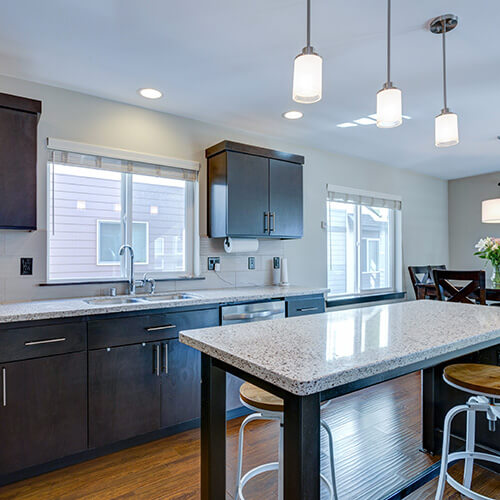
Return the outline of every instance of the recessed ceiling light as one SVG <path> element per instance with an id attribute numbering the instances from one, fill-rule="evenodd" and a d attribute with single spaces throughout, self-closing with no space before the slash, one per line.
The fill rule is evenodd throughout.
<path id="1" fill-rule="evenodd" d="M 371 125 L 376 123 L 376 121 L 369 118 L 363 117 L 355 120 L 353 120 L 353 121 L 358 124 L 363 125 Z"/>
<path id="2" fill-rule="evenodd" d="M 290 120 L 294 120 L 299 119 L 303 117 L 303 113 L 299 111 L 291 110 L 293 111 L 289 111 L 282 114 L 283 117 Z"/>
<path id="3" fill-rule="evenodd" d="M 156 89 L 152 88 L 142 88 L 138 90 L 138 93 L 142 96 L 149 99 L 157 99 L 162 97 L 162 92 Z"/>
<path id="4" fill-rule="evenodd" d="M 355 123 L 349 122 L 346 122 L 342 123 L 335 125 L 340 128 L 356 127 L 358 125 Z"/>

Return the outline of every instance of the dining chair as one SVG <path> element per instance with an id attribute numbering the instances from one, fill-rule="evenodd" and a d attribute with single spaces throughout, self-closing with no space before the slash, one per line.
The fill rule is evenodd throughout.
<path id="1" fill-rule="evenodd" d="M 443 301 L 456 302 L 486 305 L 486 289 L 485 284 L 486 282 L 485 271 L 466 271 L 444 270 L 436 269 L 432 271 L 438 300 Z M 453 282 L 467 282 L 462 286 Z"/>
<path id="2" fill-rule="evenodd" d="M 426 265 L 427 266 L 409 266 L 408 269 L 411 281 L 414 289 L 415 297 L 417 300 L 425 298 L 425 291 L 422 295 L 422 289 L 419 288 L 418 285 L 427 284 L 432 282 L 430 266 Z"/>

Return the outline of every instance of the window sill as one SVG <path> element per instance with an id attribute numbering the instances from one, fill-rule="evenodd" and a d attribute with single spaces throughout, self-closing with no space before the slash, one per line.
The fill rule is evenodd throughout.
<path id="1" fill-rule="evenodd" d="M 121 278 L 115 279 L 109 278 L 111 279 L 99 280 L 86 280 L 50 281 L 39 283 L 39 286 L 55 286 L 78 285 L 94 285 L 98 284 L 121 283 L 127 283 L 129 280 Z M 153 279 L 157 282 L 182 281 L 196 281 L 205 280 L 206 278 L 202 276 L 178 276 L 180 277 L 156 278 Z"/>
<path id="2" fill-rule="evenodd" d="M 387 300 L 404 299 L 406 295 L 406 292 L 391 292 L 389 293 L 377 294 L 344 298 L 327 298 L 327 307 L 331 307 L 360 304 L 363 303 L 385 301 Z"/>

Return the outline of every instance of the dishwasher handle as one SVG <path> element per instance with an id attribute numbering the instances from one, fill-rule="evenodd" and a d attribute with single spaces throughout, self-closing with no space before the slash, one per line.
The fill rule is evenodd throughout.
<path id="1" fill-rule="evenodd" d="M 243 313 L 239 313 L 227 314 L 223 315 L 223 320 L 231 321 L 236 320 L 249 320 L 259 318 L 265 318 L 269 317 L 273 315 L 279 314 L 283 311 L 264 310 L 266 311 L 255 312 Z"/>

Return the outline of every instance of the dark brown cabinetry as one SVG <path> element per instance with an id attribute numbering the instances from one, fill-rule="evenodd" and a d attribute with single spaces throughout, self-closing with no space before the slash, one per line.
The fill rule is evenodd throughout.
<path id="1" fill-rule="evenodd" d="M 301 238 L 303 233 L 303 181 L 302 176 L 304 157 L 228 141 L 224 141 L 206 150 L 208 161 L 208 232 L 210 237 L 224 237 Z"/>
<path id="2" fill-rule="evenodd" d="M 33 230 L 37 229 L 36 210 L 36 171 L 37 149 L 37 125 L 39 116 L 41 112 L 41 102 L 34 100 L 0 93 L 0 229 L 10 229 Z"/>
<path id="3" fill-rule="evenodd" d="M 89 352 L 89 446 L 93 448 L 157 430 L 160 426 L 160 343 L 142 343 L 134 345 L 101 349 Z"/>
<path id="4" fill-rule="evenodd" d="M 86 352 L 81 352 L 0 364 L 0 377 L 3 391 L 0 397 L 0 476 L 22 469 L 76 453 L 87 448 L 87 365 Z"/>

